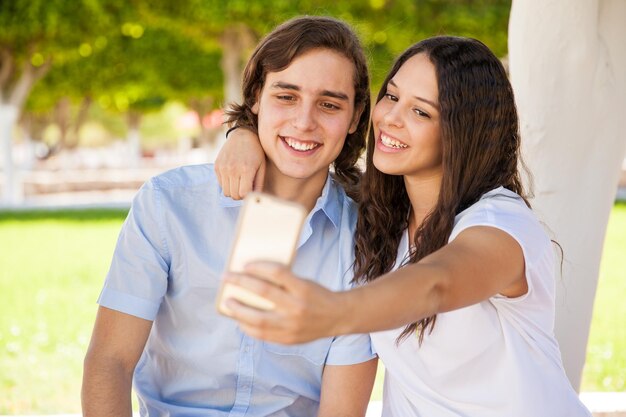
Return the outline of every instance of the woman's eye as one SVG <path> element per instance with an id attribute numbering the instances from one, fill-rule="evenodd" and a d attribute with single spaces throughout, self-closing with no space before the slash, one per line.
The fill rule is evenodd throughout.
<path id="1" fill-rule="evenodd" d="M 392 101 L 397 102 L 398 100 L 398 98 L 392 94 L 388 93 L 386 93 L 384 97 Z"/>
<path id="2" fill-rule="evenodd" d="M 414 111 L 418 116 L 430 118 L 430 115 L 427 113 L 421 110 L 422 109 L 415 108 Z"/>

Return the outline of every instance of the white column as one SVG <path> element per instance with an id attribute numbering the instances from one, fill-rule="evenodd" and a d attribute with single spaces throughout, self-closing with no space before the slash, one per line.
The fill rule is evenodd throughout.
<path id="1" fill-rule="evenodd" d="M 563 275 L 557 278 L 556 334 L 560 344 L 566 372 L 575 389 L 579 388 L 584 363 L 604 237 L 609 214 L 615 197 L 620 168 L 626 152 L 626 0 L 513 0 L 509 25 L 509 50 L 511 78 L 520 114 L 524 157 L 534 176 L 534 207 L 564 250 Z"/>

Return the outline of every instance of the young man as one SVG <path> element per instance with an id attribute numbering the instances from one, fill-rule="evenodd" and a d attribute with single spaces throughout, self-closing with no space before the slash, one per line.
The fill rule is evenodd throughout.
<path id="1" fill-rule="evenodd" d="M 139 192 L 121 232 L 110 270 L 98 302 L 100 306 L 85 363 L 82 396 L 84 416 L 131 416 L 131 383 L 139 396 L 141 416 L 364 416 L 371 391 L 376 365 L 367 334 L 323 339 L 302 345 L 284 346 L 258 341 L 243 334 L 233 320 L 216 314 L 215 299 L 234 234 L 240 203 L 223 195 L 211 166 L 182 167 L 151 179 Z M 307 17 L 292 20 L 278 27 L 260 43 L 246 67 L 244 79 L 244 103 L 232 108 L 229 122 L 257 129 L 268 160 L 264 183 L 265 192 L 303 204 L 310 212 L 301 235 L 293 271 L 303 277 L 325 277 L 317 281 L 334 291 L 348 288 L 351 276 L 356 208 L 337 181 L 349 183 L 355 172 L 355 164 L 363 147 L 369 112 L 368 78 L 365 58 L 357 37 L 346 24 L 329 18 Z M 329 164 L 334 164 L 336 179 L 329 175 Z"/>

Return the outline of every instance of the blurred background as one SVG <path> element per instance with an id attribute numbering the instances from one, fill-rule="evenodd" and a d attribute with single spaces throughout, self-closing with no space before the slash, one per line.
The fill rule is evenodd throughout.
<path id="1" fill-rule="evenodd" d="M 179 2 L 128 0 L 92 1 L 4 0 L 0 12 L 0 88 L 4 110 L 2 133 L 3 150 L 13 156 L 1 159 L 4 165 L 12 163 L 10 177 L 3 175 L 3 205 L 35 206 L 43 204 L 63 204 L 64 193 L 74 192 L 71 198 L 74 203 L 125 201 L 143 180 L 168 167 L 211 160 L 223 139 L 222 116 L 224 107 L 239 100 L 241 72 L 249 54 L 259 39 L 278 23 L 300 14 L 324 14 L 343 19 L 354 25 L 367 48 L 375 91 L 396 55 L 417 39 L 437 33 L 450 33 L 479 37 L 500 56 L 506 56 L 507 26 L 510 1 L 394 1 L 376 0 L 352 2 L 340 1 L 228 1 L 188 0 Z"/>
<path id="2" fill-rule="evenodd" d="M 506 62 L 510 1 L 486 0 L 252 1 L 182 0 L 174 2 L 162 0 L 0 0 L 0 289 L 0 414 L 79 413 L 82 364 L 97 307 L 95 303 L 122 223 L 134 193 L 146 179 L 174 166 L 212 162 L 224 139 L 223 112 L 228 103 L 240 101 L 240 84 L 242 68 L 257 41 L 278 23 L 301 14 L 330 15 L 354 25 L 367 50 L 372 78 L 372 90 L 375 94 L 394 57 L 415 41 L 438 33 L 468 36 L 480 39 Z M 581 391 L 624 391 L 626 386 L 626 337 L 619 317 L 626 317 L 619 295 L 626 293 L 626 280 L 617 278 L 626 271 L 626 205 L 617 201 L 612 212 L 607 235 L 584 376 Z M 372 399 L 380 399 L 380 377 Z M 626 186 L 626 175 L 622 175 L 622 186 Z M 618 199 L 626 196 L 620 188 Z"/>

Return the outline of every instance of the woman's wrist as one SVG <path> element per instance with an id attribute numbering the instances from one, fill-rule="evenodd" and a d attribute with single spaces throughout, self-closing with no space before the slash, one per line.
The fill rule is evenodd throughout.
<path id="1" fill-rule="evenodd" d="M 235 125 L 226 130 L 225 137 L 227 140 L 229 136 L 229 135 L 234 131 L 238 129 L 243 129 L 248 131 L 255 135 L 256 135 L 256 130 L 252 127 L 245 125 Z"/>
<path id="2" fill-rule="evenodd" d="M 226 131 L 225 136 L 225 138 L 228 139 L 229 134 L 235 130 L 241 127 L 242 126 L 236 125 L 231 127 Z"/>
<path id="3" fill-rule="evenodd" d="M 335 293 L 337 298 L 336 305 L 337 306 L 333 324 L 333 333 L 334 335 L 358 333 L 358 303 L 357 301 L 358 295 L 355 290 L 349 290 Z"/>

